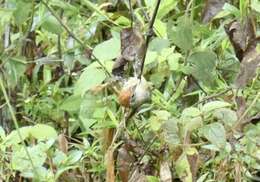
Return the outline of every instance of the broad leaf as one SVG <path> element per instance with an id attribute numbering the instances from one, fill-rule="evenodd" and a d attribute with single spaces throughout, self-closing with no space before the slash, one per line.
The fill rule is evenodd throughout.
<path id="1" fill-rule="evenodd" d="M 225 0 L 206 0 L 205 6 L 203 12 L 202 17 L 202 21 L 205 23 L 209 22 L 214 16 L 218 14 L 218 12 L 220 12 L 225 3 Z"/>
<path id="2" fill-rule="evenodd" d="M 50 15 L 48 15 L 44 20 L 44 21 L 41 26 L 46 30 L 49 32 L 56 34 L 59 34 L 63 32 L 63 29 L 60 24 L 56 18 Z"/>
<path id="3" fill-rule="evenodd" d="M 76 84 L 74 90 L 74 94 L 77 95 L 84 95 L 85 93 L 86 92 L 92 88 L 99 85 L 100 84 L 105 80 L 106 76 L 103 70 L 100 69 L 96 67 L 90 67 L 90 66 L 84 70 Z"/>
<path id="4" fill-rule="evenodd" d="M 191 65 L 190 72 L 194 77 L 196 79 L 204 84 L 208 86 L 213 86 L 215 82 L 216 73 L 215 75 L 216 67 L 216 65 L 217 57 L 215 53 L 208 51 L 203 51 L 201 52 L 194 52 L 188 59 L 188 61 Z"/>
<path id="5" fill-rule="evenodd" d="M 184 19 L 186 18 L 180 18 L 182 19 L 178 20 L 178 24 L 177 27 L 173 27 L 168 33 L 169 39 L 176 45 L 180 48 L 186 51 L 191 49 L 193 45 L 192 28 L 191 23 L 187 22 L 189 21 Z"/>
<path id="6" fill-rule="evenodd" d="M 32 9 L 32 4 L 31 2 L 27 2 L 20 0 L 19 0 L 16 5 L 16 10 L 13 12 L 14 14 L 15 21 L 17 25 L 21 25 L 26 21 L 29 16 L 30 13 Z"/>
<path id="7" fill-rule="evenodd" d="M 188 182 L 192 182 L 192 174 L 190 168 L 189 162 L 185 153 L 184 151 L 181 156 L 180 156 L 176 162 L 176 167 L 175 165 L 176 172 L 178 176 L 181 180 L 181 181 Z"/>
<path id="8" fill-rule="evenodd" d="M 223 149 L 225 147 L 226 143 L 226 136 L 225 129 L 223 125 L 219 123 L 211 123 L 213 124 L 206 125 L 206 126 L 202 128 L 202 132 L 205 137 L 206 138 L 213 144 L 220 149 Z"/>
<path id="9" fill-rule="evenodd" d="M 238 120 L 237 113 L 234 111 L 230 109 L 226 108 L 223 108 L 215 110 L 215 112 L 213 114 L 216 118 L 223 122 L 224 124 L 229 126 L 230 127 Z"/>
<path id="10" fill-rule="evenodd" d="M 35 138 L 40 140 L 47 139 L 55 138 L 57 137 L 57 133 L 55 129 L 52 127 L 48 125 L 42 124 L 38 124 L 34 126 L 30 129 L 30 135 Z"/>
<path id="11" fill-rule="evenodd" d="M 93 53 L 96 58 L 102 61 L 111 60 L 117 58 L 120 54 L 120 40 L 118 38 L 114 37 L 110 39 L 99 44 L 94 48 Z"/>
<path id="12" fill-rule="evenodd" d="M 64 100 L 60 107 L 61 110 L 69 111 L 71 112 L 78 111 L 80 107 L 80 105 L 82 101 L 82 99 L 80 95 L 73 95 L 71 96 L 70 96 Z"/>
<path id="13" fill-rule="evenodd" d="M 220 108 L 229 107 L 230 105 L 229 103 L 222 101 L 213 101 L 208 103 L 207 103 L 202 107 L 201 111 L 206 114 L 212 111 Z"/>

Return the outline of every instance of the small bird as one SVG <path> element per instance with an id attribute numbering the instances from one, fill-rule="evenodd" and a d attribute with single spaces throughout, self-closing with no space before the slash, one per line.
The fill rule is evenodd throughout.
<path id="1" fill-rule="evenodd" d="M 123 86 L 122 90 L 120 92 L 118 97 L 120 105 L 127 108 L 136 108 L 149 101 L 151 96 L 150 91 L 150 86 L 147 81 L 143 78 L 139 79 L 135 77 L 130 77 L 125 83 Z"/>

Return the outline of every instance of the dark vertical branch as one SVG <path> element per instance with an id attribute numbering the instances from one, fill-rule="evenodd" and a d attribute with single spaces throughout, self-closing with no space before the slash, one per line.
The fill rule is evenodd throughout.
<path id="1" fill-rule="evenodd" d="M 133 27 L 134 18 L 134 14 L 131 0 L 128 0 L 129 4 L 130 13 L 131 19 L 131 27 Z"/>
<path id="2" fill-rule="evenodd" d="M 5 26 L 4 37 L 4 47 L 5 49 L 9 47 L 10 39 L 10 25 L 8 22 Z M 8 2 L 4 2 L 4 7 L 7 8 L 8 8 Z"/>
<path id="3" fill-rule="evenodd" d="M 146 57 L 148 47 L 149 43 L 150 40 L 153 35 L 153 26 L 158 12 L 161 1 L 162 0 L 157 0 L 156 6 L 153 13 L 151 21 L 149 23 L 148 31 L 146 39 L 145 48 L 143 57 L 141 61 L 141 66 L 140 64 L 141 69 L 140 74 L 139 73 L 138 78 L 141 78 L 143 72 L 145 59 Z"/>

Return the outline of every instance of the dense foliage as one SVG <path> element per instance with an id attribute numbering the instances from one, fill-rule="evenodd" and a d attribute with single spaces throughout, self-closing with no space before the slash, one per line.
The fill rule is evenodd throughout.
<path id="1" fill-rule="evenodd" d="M 219 181 L 260 181 L 260 78 L 259 74 L 260 56 L 260 0 L 131 0 L 0 0 L 0 167 L 0 181 L 110 181 L 138 181 L 161 182 L 180 181 L 188 182 Z M 133 106 L 132 102 L 120 104 L 120 93 L 123 84 L 135 76 L 135 72 L 147 80 L 151 99 L 147 102 Z M 141 65 L 135 62 L 145 60 L 143 71 Z"/>

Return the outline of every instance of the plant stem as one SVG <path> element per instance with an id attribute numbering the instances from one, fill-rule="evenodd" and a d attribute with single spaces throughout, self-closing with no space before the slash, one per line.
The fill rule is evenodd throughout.
<path id="1" fill-rule="evenodd" d="M 35 173 L 36 176 L 39 176 L 37 172 L 36 167 L 35 167 L 32 159 L 29 152 L 23 139 L 21 134 L 17 120 L 9 99 L 6 91 L 4 86 L 2 77 L 0 75 L 0 84 L 2 92 L 6 101 L 6 103 L 9 109 L 13 122 L 18 134 L 19 138 L 20 139 L 22 143 L 27 156 Z"/>
<path id="2" fill-rule="evenodd" d="M 43 4 L 48 10 L 57 20 L 60 24 L 71 37 L 77 42 L 85 49 L 91 49 L 92 51 L 92 47 L 90 45 L 86 44 L 82 41 L 70 30 L 68 26 L 64 24 L 60 18 L 54 11 L 46 2 L 42 0 L 41 2 L 43 3 Z M 111 73 L 107 70 L 107 68 L 103 65 L 101 61 L 99 61 L 92 53 L 92 56 L 98 63 L 105 72 L 109 77 L 112 77 Z"/>
<path id="3" fill-rule="evenodd" d="M 149 24 L 149 26 L 146 39 L 144 53 L 143 57 L 141 61 L 141 67 L 140 65 L 141 69 L 140 74 L 138 76 L 139 80 L 140 79 L 143 73 L 144 65 L 145 60 L 148 48 L 149 43 L 151 38 L 153 35 L 153 26 L 158 12 L 161 1 L 162 0 L 157 0 L 156 6 L 154 10 L 152 18 Z"/>

